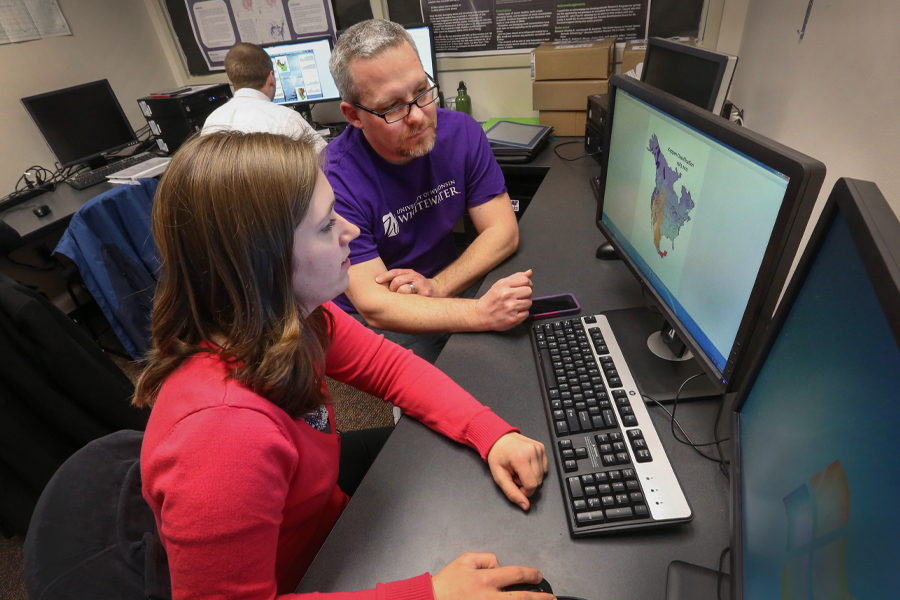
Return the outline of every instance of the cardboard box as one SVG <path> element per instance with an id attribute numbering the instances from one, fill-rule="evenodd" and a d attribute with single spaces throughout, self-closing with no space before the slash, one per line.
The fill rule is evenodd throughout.
<path id="1" fill-rule="evenodd" d="M 599 40 L 580 42 L 545 42 L 532 51 L 532 79 L 537 81 L 581 79 L 608 79 L 615 71 L 615 51 L 616 37 Z"/>
<path id="2" fill-rule="evenodd" d="M 539 120 L 540 125 L 553 127 L 555 136 L 582 136 L 585 134 L 586 118 L 586 111 L 540 111 Z"/>
<path id="3" fill-rule="evenodd" d="M 643 63 L 647 48 L 647 44 L 646 40 L 629 40 L 625 45 L 622 58 L 621 69 L 621 74 L 626 75 L 630 70 L 635 70 L 636 74 L 636 78 L 640 78 L 640 72 L 636 70 L 637 66 Z"/>
<path id="4" fill-rule="evenodd" d="M 584 111 L 586 106 L 586 97 L 595 94 L 604 94 L 608 92 L 608 79 L 598 79 L 594 80 L 542 81 L 532 82 L 533 92 L 533 110 L 544 111 Z"/>

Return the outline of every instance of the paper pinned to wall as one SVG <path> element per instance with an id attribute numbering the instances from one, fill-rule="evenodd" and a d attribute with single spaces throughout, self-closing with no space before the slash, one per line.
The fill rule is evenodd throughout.
<path id="1" fill-rule="evenodd" d="M 0 0 L 0 44 L 5 43 L 19 42 L 59 36 L 72 35 L 68 25 L 59 7 L 57 0 Z"/>

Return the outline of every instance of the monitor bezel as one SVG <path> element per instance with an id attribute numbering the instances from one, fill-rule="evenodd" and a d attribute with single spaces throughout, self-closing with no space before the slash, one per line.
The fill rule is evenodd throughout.
<path id="1" fill-rule="evenodd" d="M 333 55 L 335 43 L 331 35 L 327 34 L 294 40 L 263 45 L 259 46 L 271 57 L 271 55 L 267 49 L 283 46 L 288 46 L 327 40 L 329 44 L 329 56 Z M 290 108 L 301 107 L 310 107 L 316 104 L 330 102 L 337 102 L 343 100 L 340 96 L 339 89 L 337 98 L 325 98 L 301 101 L 276 103 L 278 106 L 282 106 Z M 326 71 L 329 76 L 333 78 L 330 71 L 330 66 L 326 64 Z"/>
<path id="2" fill-rule="evenodd" d="M 117 151 L 138 144 L 139 140 L 119 101 L 107 79 L 102 79 L 94 81 L 44 93 L 21 98 L 21 102 L 37 127 L 49 148 L 57 159 L 61 167 L 68 167 L 91 162 Z M 53 96 L 61 96 L 76 90 L 101 84 L 105 84 L 107 90 L 123 121 L 127 126 L 127 130 L 131 132 L 131 140 L 120 145 L 76 159 L 65 161 L 60 157 L 58 150 L 51 141 L 43 124 L 32 109 L 30 102 Z"/>
<path id="3" fill-rule="evenodd" d="M 644 288 L 648 290 L 668 322 L 673 325 L 718 389 L 724 392 L 734 391 L 741 378 L 742 368 L 758 325 L 766 326 L 771 313 L 765 314 L 771 306 L 772 312 L 802 236 L 825 172 L 824 164 L 811 158 L 633 78 L 616 75 L 610 79 L 607 124 L 604 134 L 604 148 L 601 154 L 601 174 L 595 223 Z M 612 130 L 614 126 L 616 94 L 619 89 L 770 168 L 786 175 L 790 178 L 784 197 L 796 199 L 793 203 L 783 201 L 734 342 L 728 354 L 725 370 L 721 371 L 703 351 L 671 309 L 664 303 L 660 294 L 647 283 L 642 273 L 602 221 L 602 214 Z M 778 293 L 772 294 L 776 285 Z M 785 251 L 790 255 L 784 260 Z"/>
<path id="4" fill-rule="evenodd" d="M 717 70 L 713 92 L 705 108 L 711 112 L 715 112 L 716 106 L 728 68 L 729 61 L 736 57 L 702 48 L 659 38 L 652 37 L 648 39 L 646 52 L 640 80 L 646 83 L 645 77 L 652 63 L 653 53 L 653 48 L 657 47 L 698 58 L 716 64 Z M 731 80 L 726 83 L 725 96 L 730 88 Z"/>
<path id="5" fill-rule="evenodd" d="M 741 436 L 741 411 L 813 266 L 838 214 L 844 216 L 854 244 L 861 257 L 880 304 L 889 323 L 896 342 L 900 347 L 900 222 L 875 183 L 867 181 L 841 178 L 836 183 L 826 202 L 806 248 L 798 262 L 795 274 L 788 286 L 767 333 L 766 341 L 752 360 L 752 364 L 734 399 L 733 410 L 731 475 L 732 527 L 731 575 L 733 600 L 744 600 L 743 544 L 743 505 Z"/>
<path id="6" fill-rule="evenodd" d="M 425 28 L 428 30 L 432 64 L 435 72 L 431 75 L 436 83 L 437 82 L 438 76 L 437 60 L 436 55 L 434 35 L 434 29 L 431 23 L 414 23 L 410 24 L 400 24 L 407 32 L 411 29 Z M 420 50 L 416 47 L 417 55 Z"/>

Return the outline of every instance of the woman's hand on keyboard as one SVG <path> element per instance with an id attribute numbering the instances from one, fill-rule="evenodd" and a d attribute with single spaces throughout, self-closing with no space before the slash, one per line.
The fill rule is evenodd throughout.
<path id="1" fill-rule="evenodd" d="M 487 461 L 494 479 L 510 501 L 527 511 L 530 506 L 529 498 L 541 484 L 544 476 L 548 469 L 548 461 L 544 445 L 518 433 L 510 433 L 501 437 L 494 445 L 488 454 Z"/>
<path id="2" fill-rule="evenodd" d="M 432 578 L 435 600 L 491 600 L 495 599 L 514 600 L 553 600 L 554 596 L 542 593 L 521 591 L 517 592 L 501 592 L 501 588 L 514 584 L 525 583 L 539 584 L 543 578 L 538 569 L 516 566 L 501 567 L 495 555 L 488 553 L 466 553 L 450 563 Z"/>

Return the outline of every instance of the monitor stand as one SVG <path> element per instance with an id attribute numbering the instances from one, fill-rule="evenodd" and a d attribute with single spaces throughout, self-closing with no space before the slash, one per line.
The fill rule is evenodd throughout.
<path id="1" fill-rule="evenodd" d="M 705 375 L 688 382 L 679 396 L 679 401 L 720 395 L 723 391 L 705 373 L 698 361 L 687 352 L 682 358 L 676 357 L 667 347 L 659 334 L 665 320 L 662 315 L 656 314 L 643 307 L 608 311 L 601 313 L 607 318 L 637 386 L 642 394 L 653 398 L 660 402 L 673 401 L 680 386 L 691 376 L 700 373 Z"/>
<path id="2" fill-rule="evenodd" d="M 300 114 L 306 121 L 310 126 L 315 127 L 311 111 L 311 104 L 299 104 L 294 106 L 294 110 Z"/>
<path id="3" fill-rule="evenodd" d="M 730 578 L 729 574 L 723 574 L 720 579 L 718 571 L 701 567 L 681 561 L 672 561 L 669 565 L 667 575 L 666 600 L 707 600 L 730 599 Z M 721 590 L 717 590 L 717 586 L 721 586 Z"/>

